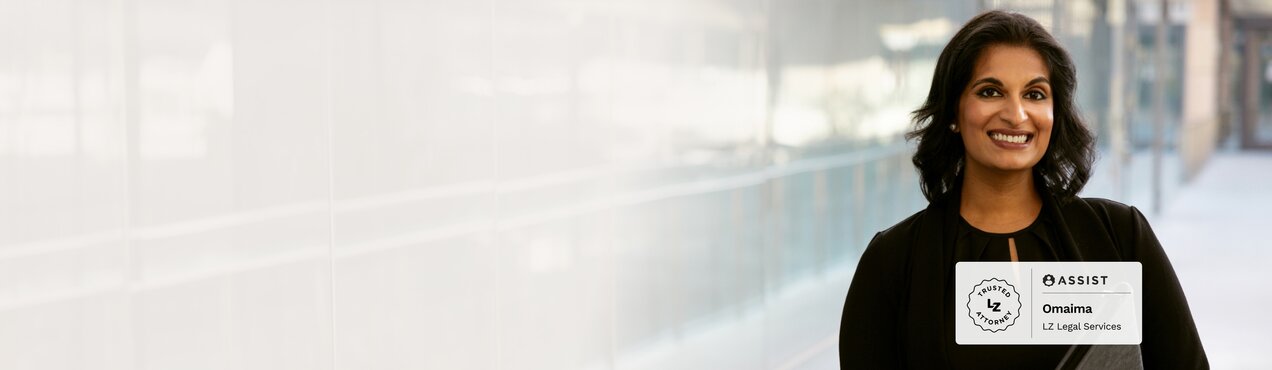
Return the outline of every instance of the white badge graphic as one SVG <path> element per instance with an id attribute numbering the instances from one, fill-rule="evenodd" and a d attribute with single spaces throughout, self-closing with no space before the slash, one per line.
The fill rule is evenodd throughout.
<path id="1" fill-rule="evenodd" d="M 980 344 L 1139 344 L 1142 339 L 1142 268 L 1140 262 L 958 262 L 955 269 L 955 339 L 959 345 Z"/>

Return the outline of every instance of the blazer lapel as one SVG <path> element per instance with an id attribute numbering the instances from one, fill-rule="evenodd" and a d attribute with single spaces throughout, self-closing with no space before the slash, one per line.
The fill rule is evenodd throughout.
<path id="1" fill-rule="evenodd" d="M 1048 221 L 1051 228 L 1052 232 L 1056 239 L 1058 256 L 1060 261 L 1084 261 L 1083 254 L 1073 236 L 1065 215 L 1060 209 L 1059 203 L 1054 196 L 1047 195 L 1042 197 L 1044 201 L 1043 211 L 1048 213 Z"/>
<path id="2" fill-rule="evenodd" d="M 915 241 L 911 246 L 910 281 L 910 299 L 907 316 L 907 352 L 913 356 L 921 354 L 926 357 L 910 358 L 911 364 L 945 364 L 949 361 L 945 345 L 953 342 L 953 332 L 946 332 L 946 321 L 953 318 L 946 315 L 953 299 L 948 285 L 952 283 L 954 238 L 945 236 L 956 234 L 957 218 L 950 218 L 952 212 L 957 212 L 957 208 L 949 206 L 958 202 L 957 196 L 950 196 L 944 201 L 932 202 L 920 220 Z"/>

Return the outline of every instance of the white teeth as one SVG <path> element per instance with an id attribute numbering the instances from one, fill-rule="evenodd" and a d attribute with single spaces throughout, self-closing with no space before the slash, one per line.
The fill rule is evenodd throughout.
<path id="1" fill-rule="evenodd" d="M 1027 135 L 1007 135 L 999 133 L 991 133 L 991 138 L 995 140 L 1013 143 L 1024 143 L 1027 139 Z"/>

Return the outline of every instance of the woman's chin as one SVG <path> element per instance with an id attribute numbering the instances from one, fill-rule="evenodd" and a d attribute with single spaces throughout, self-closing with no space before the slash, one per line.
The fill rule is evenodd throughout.
<path id="1" fill-rule="evenodd" d="M 1036 163 L 1035 162 L 1024 160 L 1018 160 L 1016 161 L 998 161 L 989 163 L 988 168 L 996 172 L 1004 173 L 1021 172 L 1030 172 Z"/>
<path id="2" fill-rule="evenodd" d="M 997 166 L 994 168 L 1000 172 L 1028 172 L 1032 170 L 1033 165 L 1029 163 L 1014 163 L 1012 164 L 1008 164 Z"/>

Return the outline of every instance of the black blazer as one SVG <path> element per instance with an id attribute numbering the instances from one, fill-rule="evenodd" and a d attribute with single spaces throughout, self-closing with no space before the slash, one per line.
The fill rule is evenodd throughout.
<path id="1" fill-rule="evenodd" d="M 955 346 L 954 333 L 946 330 L 945 320 L 953 320 L 954 236 L 958 226 L 959 191 L 955 190 L 943 200 L 930 203 L 926 209 L 875 235 L 859 260 L 844 306 L 839 343 L 841 366 L 846 369 L 920 368 L 925 369 L 949 368 L 946 346 Z M 1143 215 L 1133 207 L 1106 199 L 1075 198 L 1063 203 L 1045 196 L 1043 210 L 1050 216 L 1047 226 L 1053 230 L 1062 261 L 1140 261 L 1143 274 L 1143 341 L 1139 347 L 1145 368 L 1208 368 L 1208 363 L 1184 295 L 1170 262 Z M 1089 346 L 1072 346 L 1071 353 L 1085 353 Z"/>

